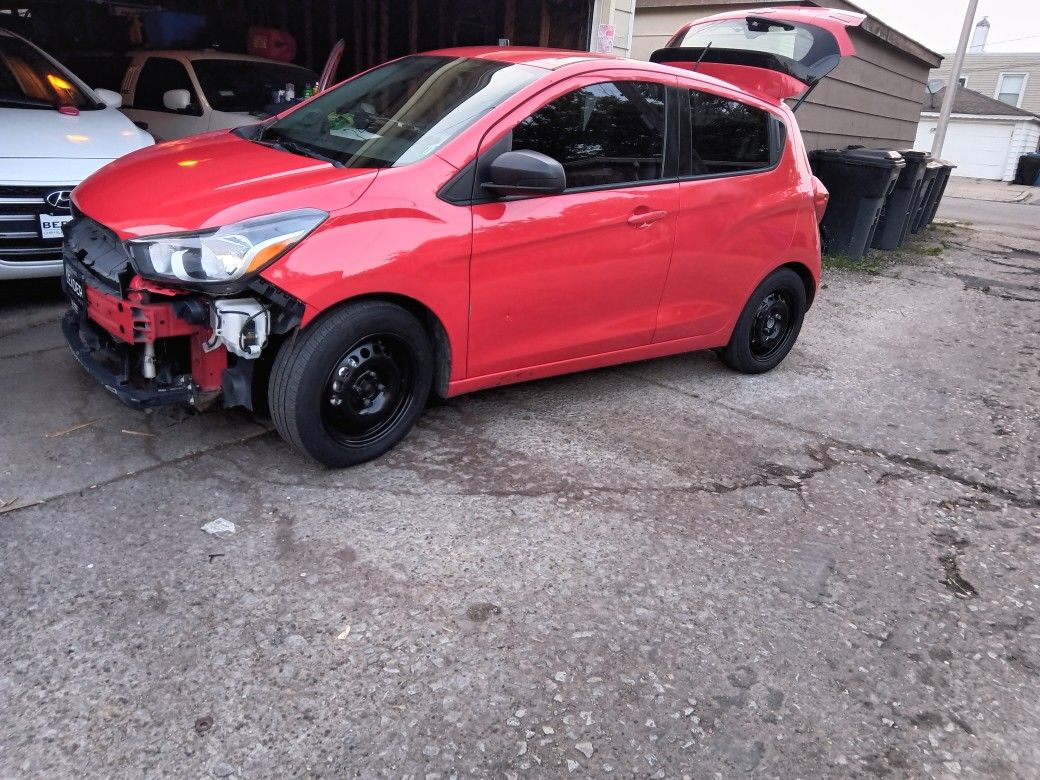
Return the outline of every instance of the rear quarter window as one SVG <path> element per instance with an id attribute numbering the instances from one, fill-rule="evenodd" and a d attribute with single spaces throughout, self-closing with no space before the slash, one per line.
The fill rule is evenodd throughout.
<path id="1" fill-rule="evenodd" d="M 691 175 L 718 175 L 755 172 L 771 168 L 777 162 L 782 146 L 782 125 L 767 112 L 745 103 L 709 93 L 688 89 L 690 171 Z"/>

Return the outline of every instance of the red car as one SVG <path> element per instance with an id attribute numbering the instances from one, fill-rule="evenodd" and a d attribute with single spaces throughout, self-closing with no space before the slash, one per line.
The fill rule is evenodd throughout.
<path id="1" fill-rule="evenodd" d="M 788 355 L 816 291 L 820 272 L 818 227 L 828 195 L 811 173 L 793 113 L 782 101 L 811 87 L 852 48 L 846 29 L 863 18 L 824 9 L 787 9 L 713 16 L 681 30 L 653 64 L 578 52 L 507 48 L 454 49 L 403 58 L 367 71 L 262 124 L 160 144 L 111 164 L 74 189 L 74 220 L 67 228 L 64 284 L 72 305 L 62 324 L 75 356 L 104 386 L 129 405 L 189 404 L 201 409 L 215 403 L 268 411 L 284 440 L 330 467 L 351 465 L 379 456 L 406 436 L 432 393 L 445 397 L 479 389 L 630 361 L 713 347 L 730 367 L 749 373 L 768 371 Z"/>

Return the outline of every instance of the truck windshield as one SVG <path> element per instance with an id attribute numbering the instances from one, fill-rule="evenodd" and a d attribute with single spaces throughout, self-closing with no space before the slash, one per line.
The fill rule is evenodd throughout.
<path id="1" fill-rule="evenodd" d="M 314 99 L 266 127 L 258 142 L 281 144 L 288 150 L 330 160 L 346 167 L 378 168 L 405 165 L 429 156 L 496 105 L 546 73 L 537 67 L 478 59 L 420 55 L 397 60 L 363 74 Z"/>
<path id="2" fill-rule="evenodd" d="M 76 77 L 42 52 L 21 39 L 8 35 L 0 35 L 0 107 L 36 109 L 54 109 L 65 105 L 83 110 L 102 109 L 104 105 L 96 100 Z"/>
<path id="3" fill-rule="evenodd" d="M 273 93 L 292 82 L 296 95 L 302 95 L 305 85 L 318 82 L 318 76 L 314 72 L 294 65 L 221 58 L 195 59 L 192 64 L 205 97 L 214 111 L 263 114 L 265 107 L 275 102 Z"/>

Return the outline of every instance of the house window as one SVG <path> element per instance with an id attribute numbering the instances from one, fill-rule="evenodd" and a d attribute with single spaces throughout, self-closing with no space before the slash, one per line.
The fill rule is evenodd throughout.
<path id="1" fill-rule="evenodd" d="M 1020 107 L 1025 89 L 1027 78 L 1027 74 L 1001 73 L 999 76 L 997 90 L 995 95 L 996 99 L 1009 105 L 1016 107 Z"/>

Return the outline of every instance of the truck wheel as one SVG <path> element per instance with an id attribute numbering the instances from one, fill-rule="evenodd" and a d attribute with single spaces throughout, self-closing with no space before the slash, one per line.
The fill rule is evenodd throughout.
<path id="1" fill-rule="evenodd" d="M 268 394 L 272 419 L 281 437 L 296 449 L 329 467 L 349 467 L 381 456 L 401 441 L 417 421 L 429 396 L 433 375 L 433 358 L 429 336 L 418 320 L 409 312 L 393 304 L 380 301 L 365 301 L 338 308 L 283 344 L 273 365 Z"/>
<path id="2" fill-rule="evenodd" d="M 806 310 L 806 295 L 804 285 L 798 274 L 788 268 L 780 268 L 767 277 L 752 294 L 738 320 L 728 345 L 718 353 L 725 364 L 736 371 L 753 374 L 769 371 L 783 361 L 797 340 Z"/>

